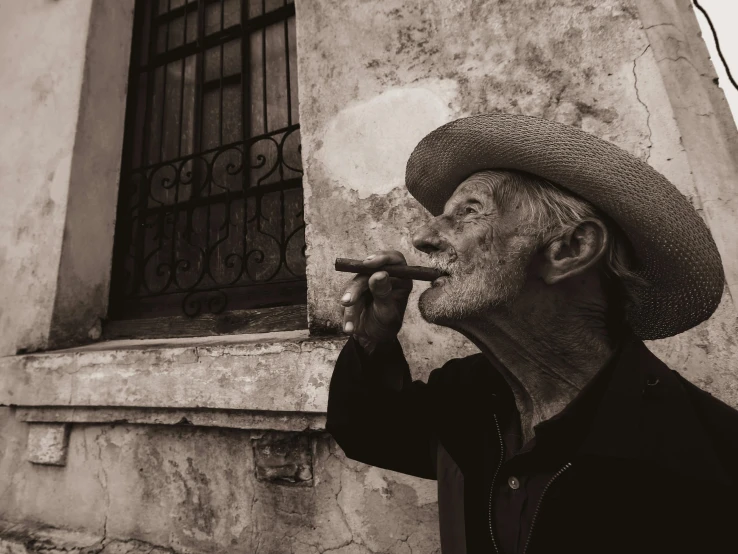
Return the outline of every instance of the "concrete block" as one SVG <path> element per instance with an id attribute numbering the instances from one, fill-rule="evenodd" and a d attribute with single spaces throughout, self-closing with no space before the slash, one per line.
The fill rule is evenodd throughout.
<path id="1" fill-rule="evenodd" d="M 69 424 L 53 424 L 43 423 L 29 425 L 29 432 L 27 449 L 29 462 L 37 464 L 62 466 L 66 465 L 66 459 L 69 430 Z"/>

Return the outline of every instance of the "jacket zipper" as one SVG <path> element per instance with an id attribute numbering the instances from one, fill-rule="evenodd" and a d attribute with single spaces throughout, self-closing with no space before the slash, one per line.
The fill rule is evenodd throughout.
<path id="1" fill-rule="evenodd" d="M 557 473 L 553 475 L 546 485 L 543 490 L 532 519 L 530 528 L 522 554 L 526 554 L 533 534 L 535 524 L 543 501 L 546 493 L 554 481 L 562 474 L 571 467 L 572 463 L 566 463 Z"/>
<path id="2" fill-rule="evenodd" d="M 494 420 L 499 442 L 500 442 L 500 453 L 498 465 L 493 475 L 489 495 L 489 502 L 488 511 L 490 536 L 496 553 L 499 554 L 499 550 L 496 541 L 493 529 L 493 493 L 496 479 L 504 459 L 504 444 L 502 438 L 497 415 L 493 413 Z"/>

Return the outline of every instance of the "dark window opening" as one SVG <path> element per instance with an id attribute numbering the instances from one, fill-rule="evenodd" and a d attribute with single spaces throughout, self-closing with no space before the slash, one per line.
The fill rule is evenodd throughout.
<path id="1" fill-rule="evenodd" d="M 137 0 L 136 8 L 111 288 L 110 318 L 115 320 L 172 316 L 201 316 L 261 308 L 298 305 L 306 303 L 305 248 L 299 122 L 298 118 L 295 19 L 294 3 L 282 0 Z"/>

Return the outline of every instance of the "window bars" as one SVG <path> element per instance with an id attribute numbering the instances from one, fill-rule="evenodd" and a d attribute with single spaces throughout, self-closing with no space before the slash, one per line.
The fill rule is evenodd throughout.
<path id="1" fill-rule="evenodd" d="M 220 313 L 227 310 L 306 303 L 305 248 L 297 90 L 295 20 L 294 3 L 281 0 L 138 0 L 135 16 L 128 103 L 111 287 L 111 317 L 116 319 L 183 314 Z"/>

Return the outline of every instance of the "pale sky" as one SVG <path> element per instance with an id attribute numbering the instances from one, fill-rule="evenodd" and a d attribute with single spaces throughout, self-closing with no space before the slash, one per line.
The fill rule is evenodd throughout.
<path id="1" fill-rule="evenodd" d="M 738 21 L 738 0 L 698 0 L 701 6 L 707 11 L 715 27 L 722 51 L 734 78 L 738 81 L 738 32 L 736 28 Z M 695 13 L 702 29 L 702 34 L 709 50 L 713 64 L 719 77 L 719 84 L 725 94 L 731 109 L 734 119 L 738 124 L 738 91 L 730 83 L 716 49 L 712 34 L 706 20 L 700 11 L 695 8 Z"/>

